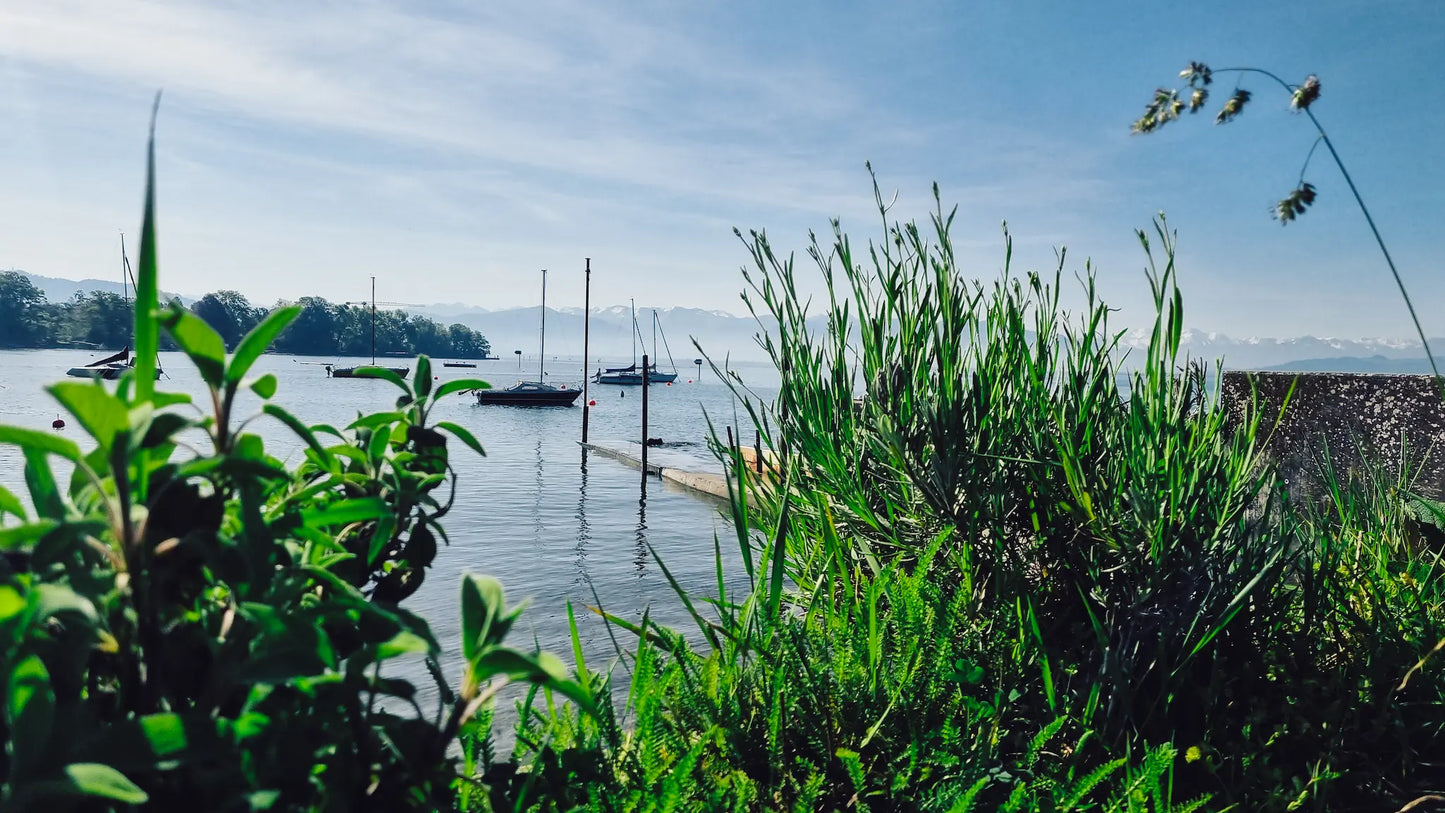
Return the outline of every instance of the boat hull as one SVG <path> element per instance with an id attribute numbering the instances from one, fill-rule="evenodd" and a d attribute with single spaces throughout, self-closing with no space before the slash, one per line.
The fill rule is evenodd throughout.
<path id="1" fill-rule="evenodd" d="M 66 375 L 71 377 L 107 380 L 118 380 L 125 371 L 133 368 L 126 365 L 107 365 L 99 367 L 73 367 L 66 370 Z M 154 370 L 154 378 L 159 379 L 161 370 Z"/>
<path id="2" fill-rule="evenodd" d="M 521 383 L 505 389 L 474 391 L 479 405 L 493 405 L 539 407 L 571 407 L 581 395 L 581 390 L 560 388 L 532 383 Z"/>
<path id="3" fill-rule="evenodd" d="M 327 375 L 332 378 L 368 378 L 372 376 L 357 375 L 357 371 L 374 367 L 371 365 L 366 365 L 355 367 L 334 367 L 327 365 Z M 385 369 L 403 378 L 409 375 L 410 369 L 406 367 L 382 367 L 378 369 Z"/>
<path id="4" fill-rule="evenodd" d="M 643 384 L 643 377 L 641 373 L 633 372 L 600 372 L 595 376 L 594 381 L 600 384 L 607 384 L 627 386 L 639 386 Z M 666 384 L 671 383 L 677 379 L 677 373 L 661 373 L 656 371 L 648 373 L 648 384 Z"/>

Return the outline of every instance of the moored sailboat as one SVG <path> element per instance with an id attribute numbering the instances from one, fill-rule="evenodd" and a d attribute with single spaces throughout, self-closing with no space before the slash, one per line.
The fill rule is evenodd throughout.
<path id="1" fill-rule="evenodd" d="M 545 383 L 545 359 L 546 269 L 542 270 L 542 299 L 538 381 L 519 381 L 508 388 L 497 390 L 479 390 L 475 392 L 479 405 L 532 406 L 572 406 L 581 394 L 580 389 L 568 389 L 565 385 L 555 386 Z"/>
<path id="2" fill-rule="evenodd" d="M 593 379 L 596 383 L 629 386 L 639 386 L 643 384 L 644 372 L 640 370 L 636 362 L 636 347 L 641 333 L 637 323 L 634 302 L 632 307 L 633 363 L 627 367 L 607 368 L 598 371 Z M 653 360 L 645 372 L 647 384 L 669 384 L 676 380 L 678 376 L 673 362 L 673 372 L 659 372 L 657 362 Z M 660 325 L 656 309 L 653 307 L 653 358 L 656 358 L 657 341 Z M 671 363 L 670 347 L 667 354 Z M 663 344 L 667 346 L 664 333 Z"/>
<path id="3" fill-rule="evenodd" d="M 129 343 L 120 352 L 86 365 L 68 368 L 66 375 L 72 377 L 117 380 L 125 371 L 133 368 L 135 361 L 130 352 Z M 121 238 L 122 266 L 122 295 L 125 302 L 130 303 L 129 291 L 134 283 L 125 248 L 123 232 Z M 158 363 L 153 375 L 158 380 L 162 372 Z"/>
<path id="4" fill-rule="evenodd" d="M 370 377 L 363 375 L 358 375 L 357 371 L 379 367 L 376 363 L 376 315 L 375 292 L 375 277 L 371 276 L 372 292 L 370 308 L 371 312 L 371 364 L 360 366 L 340 366 L 329 364 L 323 365 L 329 378 L 357 378 Z M 380 367 L 404 378 L 409 374 L 409 367 Z"/>

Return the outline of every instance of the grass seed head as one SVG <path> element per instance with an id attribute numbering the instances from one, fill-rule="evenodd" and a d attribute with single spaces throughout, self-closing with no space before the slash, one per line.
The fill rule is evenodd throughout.
<path id="1" fill-rule="evenodd" d="M 1252 95 L 1250 91 L 1243 89 L 1236 89 L 1234 93 L 1221 109 L 1216 117 L 1216 124 L 1222 124 L 1231 121 L 1239 114 L 1250 100 Z"/>
<path id="2" fill-rule="evenodd" d="M 1293 92 L 1291 102 L 1291 108 L 1296 111 L 1308 109 L 1311 104 L 1319 98 L 1321 91 L 1320 81 L 1317 75 L 1311 74 L 1306 79 L 1303 84 L 1297 87 Z"/>

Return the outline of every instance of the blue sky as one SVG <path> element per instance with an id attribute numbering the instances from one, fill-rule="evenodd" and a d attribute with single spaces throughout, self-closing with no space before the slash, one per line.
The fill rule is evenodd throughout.
<path id="1" fill-rule="evenodd" d="M 1433 334 L 1445 333 L 1438 240 L 1445 231 L 1445 92 L 1436 75 L 1445 44 L 1445 2 L 1002 3 L 680 2 L 195 2 L 6 0 L 0 15 L 0 267 L 70 278 L 115 276 L 118 231 L 136 232 L 150 96 L 165 88 L 158 138 L 162 285 L 187 294 L 234 287 L 259 304 L 314 293 L 335 300 L 365 299 L 373 273 L 382 301 L 463 302 L 493 308 L 535 304 L 538 268 L 550 268 L 549 305 L 581 305 L 583 256 L 593 258 L 593 303 L 706 307 L 741 313 L 743 251 L 731 228 L 765 228 L 777 248 L 799 250 L 836 215 L 857 242 L 879 234 L 865 160 L 902 219 L 928 215 L 933 180 L 959 209 L 954 236 L 970 273 L 991 279 L 1002 266 L 1001 220 L 1015 235 L 1015 270 L 1053 268 L 1055 248 L 1067 245 L 1071 271 L 1090 257 L 1124 327 L 1147 320 L 1143 259 L 1132 233 L 1163 209 L 1179 233 L 1181 274 L 1190 326 L 1237 335 L 1410 336 L 1402 303 L 1342 178 L 1321 151 L 1305 177 L 1320 189 L 1315 209 L 1287 228 L 1270 219 L 1269 206 L 1292 188 L 1315 135 L 1281 90 L 1249 78 L 1256 99 L 1235 124 L 1214 127 L 1211 110 L 1146 137 L 1128 133 L 1155 86 L 1171 83 L 1189 61 L 1265 67 L 1294 82 L 1317 72 L 1324 92 L 1315 109 L 1353 173 Z M 1235 79 L 1218 77 L 1214 102 L 1223 101 Z"/>

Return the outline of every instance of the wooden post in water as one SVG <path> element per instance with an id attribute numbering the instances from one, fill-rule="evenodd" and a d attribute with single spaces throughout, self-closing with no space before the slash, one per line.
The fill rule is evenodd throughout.
<path id="1" fill-rule="evenodd" d="M 645 496 L 648 471 L 648 409 L 649 391 L 648 377 L 649 356 L 645 352 L 642 357 L 642 405 L 641 412 L 642 446 L 641 452 L 642 484 L 643 493 Z"/>
<path id="2" fill-rule="evenodd" d="M 584 374 L 582 400 L 582 420 L 581 439 L 584 444 L 588 441 L 589 413 L 588 397 L 588 369 L 590 326 L 590 258 L 586 258 L 584 301 L 584 341 L 583 374 Z"/>

